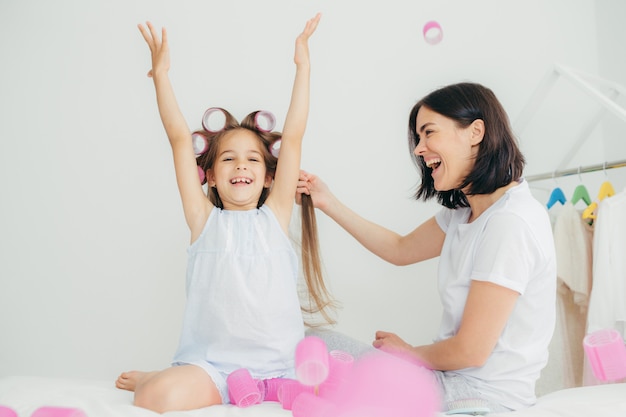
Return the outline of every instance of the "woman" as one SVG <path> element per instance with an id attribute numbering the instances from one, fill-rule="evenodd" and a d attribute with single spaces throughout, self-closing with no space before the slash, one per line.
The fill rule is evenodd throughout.
<path id="1" fill-rule="evenodd" d="M 412 347 L 396 334 L 383 331 L 376 332 L 374 347 L 396 354 L 407 355 L 432 368 L 442 388 L 445 410 L 467 405 L 484 406 L 493 411 L 518 410 L 535 403 L 535 383 L 548 359 L 548 346 L 554 329 L 556 268 L 552 231 L 546 210 L 532 196 L 522 174 L 525 162 L 514 137 L 505 111 L 492 91 L 479 84 L 461 83 L 445 87 L 428 94 L 413 107 L 409 120 L 409 145 L 422 178 L 415 197 L 424 201 L 435 197 L 443 207 L 437 214 L 404 236 L 362 218 L 340 202 L 318 177 L 302 171 L 297 193 L 310 195 L 316 207 L 333 219 L 371 252 L 396 265 L 407 265 L 440 256 L 438 282 L 443 311 L 439 332 L 433 344 Z"/>

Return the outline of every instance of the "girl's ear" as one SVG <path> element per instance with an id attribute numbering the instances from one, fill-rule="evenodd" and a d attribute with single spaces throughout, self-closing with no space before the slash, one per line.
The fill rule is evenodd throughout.
<path id="1" fill-rule="evenodd" d="M 273 179 L 271 175 L 267 174 L 265 178 L 264 187 L 265 188 L 269 188 L 271 186 Z"/>
<path id="2" fill-rule="evenodd" d="M 475 119 L 470 126 L 471 138 L 471 145 L 476 145 L 483 141 L 485 131 L 485 127 L 483 119 Z"/>
<path id="3" fill-rule="evenodd" d="M 206 170 L 206 175 L 207 183 L 209 187 L 214 187 L 216 184 L 215 178 L 212 168 L 211 170 L 210 168 Z"/>

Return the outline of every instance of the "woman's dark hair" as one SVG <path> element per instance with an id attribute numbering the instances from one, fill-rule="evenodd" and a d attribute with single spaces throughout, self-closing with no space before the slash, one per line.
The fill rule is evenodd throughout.
<path id="1" fill-rule="evenodd" d="M 518 146 L 517 140 L 513 134 L 508 117 L 502 105 L 491 90 L 479 84 L 473 83 L 458 83 L 441 88 L 430 93 L 415 104 L 410 113 L 409 122 L 408 142 L 413 161 L 420 172 L 422 180 L 415 194 L 416 199 L 428 200 L 436 196 L 439 203 L 449 208 L 469 207 L 466 195 L 489 194 L 515 180 L 521 178 L 525 163 L 525 159 Z M 458 127 L 465 128 L 478 119 L 483 120 L 485 128 L 484 136 L 477 153 L 473 169 L 456 189 L 441 191 L 435 190 L 432 175 L 432 169 L 427 167 L 422 157 L 413 153 L 419 142 L 416 123 L 417 114 L 422 106 L 455 121 Z"/>
<path id="2" fill-rule="evenodd" d="M 301 256 L 304 279 L 307 287 L 308 299 L 306 305 L 301 305 L 302 311 L 311 315 L 319 313 L 327 324 L 336 324 L 328 310 L 334 310 L 337 305 L 326 286 L 323 278 L 316 219 L 313 203 L 310 197 L 303 194 L 301 204 L 302 231 L 301 242 Z M 208 150 L 197 157 L 197 164 L 204 172 L 212 168 L 217 158 L 219 144 L 226 134 L 238 129 L 245 129 L 253 132 L 263 144 L 262 151 L 267 174 L 274 178 L 278 159 L 270 151 L 271 146 L 283 137 L 280 132 L 270 132 L 259 129 L 256 120 L 257 111 L 250 113 L 239 123 L 226 109 L 220 109 L 225 117 L 224 128 L 218 132 L 209 132 L 205 130 L 199 130 L 193 133 L 204 136 L 208 141 Z M 208 187 L 207 195 L 214 206 L 223 209 L 223 204 L 215 187 Z M 263 205 L 271 189 L 264 187 L 257 204 L 257 209 Z"/>

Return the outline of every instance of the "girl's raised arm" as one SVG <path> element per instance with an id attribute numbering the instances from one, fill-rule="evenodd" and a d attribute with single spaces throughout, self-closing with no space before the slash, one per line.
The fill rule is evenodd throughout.
<path id="1" fill-rule="evenodd" d="M 170 67 L 169 47 L 166 29 L 162 28 L 160 37 L 152 24 L 148 21 L 145 28 L 142 24 L 137 25 L 151 52 L 152 68 L 147 75 L 153 79 L 156 92 L 157 103 L 160 116 L 172 149 L 177 182 L 182 201 L 185 218 L 192 233 L 192 240 L 195 233 L 199 231 L 204 223 L 212 206 L 202 189 L 198 176 L 195 154 L 193 150 L 191 132 L 179 108 L 168 74 Z"/>
<path id="2" fill-rule="evenodd" d="M 308 21 L 303 31 L 296 39 L 294 61 L 296 65 L 296 72 L 290 104 L 282 134 L 282 138 L 279 157 L 273 186 L 270 194 L 266 202 L 274 211 L 283 229 L 287 232 L 294 201 L 293 201 L 299 177 L 302 143 L 307 121 L 309 109 L 310 77 L 310 61 L 308 43 L 310 36 L 315 32 L 321 17 L 319 13 Z"/>

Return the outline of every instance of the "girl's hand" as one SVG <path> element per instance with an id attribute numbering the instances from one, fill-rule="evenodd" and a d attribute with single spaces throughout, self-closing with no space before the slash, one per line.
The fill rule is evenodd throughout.
<path id="1" fill-rule="evenodd" d="M 307 21 L 305 28 L 301 34 L 297 37 L 296 41 L 295 54 L 294 61 L 296 65 L 309 65 L 310 63 L 309 57 L 308 42 L 309 37 L 314 33 L 317 27 L 321 17 L 319 12 L 315 17 Z"/>
<path id="2" fill-rule="evenodd" d="M 170 69 L 169 47 L 167 39 L 167 33 L 165 28 L 162 28 L 161 39 L 159 37 L 154 27 L 150 22 L 146 22 L 147 30 L 143 25 L 139 24 L 138 27 L 143 37 L 150 48 L 152 61 L 152 69 L 147 73 L 148 77 L 152 77 L 156 74 L 162 72 L 166 73 Z"/>

